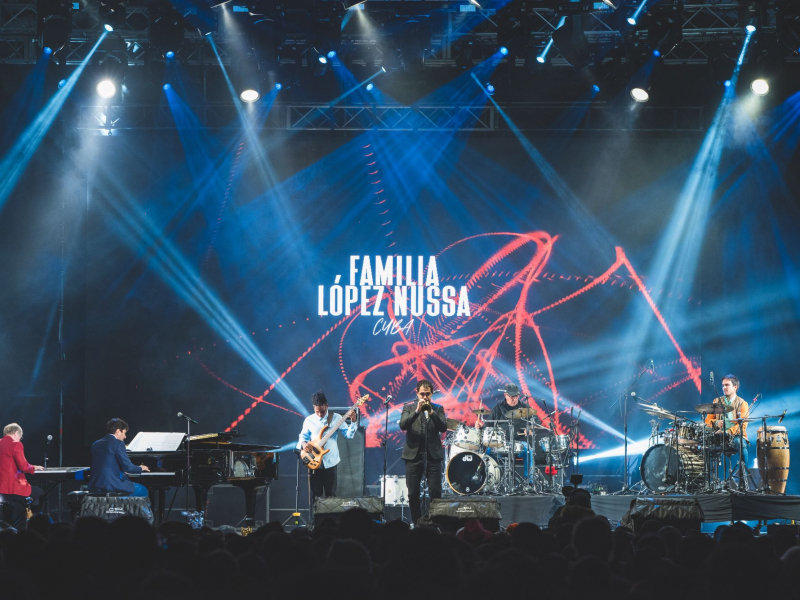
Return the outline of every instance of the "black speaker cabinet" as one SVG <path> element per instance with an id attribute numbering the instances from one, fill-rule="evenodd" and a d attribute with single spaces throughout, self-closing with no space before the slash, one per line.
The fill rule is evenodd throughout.
<path id="1" fill-rule="evenodd" d="M 700 531 L 701 524 L 704 520 L 704 513 L 697 498 L 672 498 L 660 497 L 658 498 L 637 498 L 631 502 L 631 508 L 621 520 L 622 525 L 632 525 L 634 533 L 640 531 L 643 524 L 648 520 L 658 520 L 665 526 L 674 526 L 684 534 L 690 530 Z"/>
<path id="2" fill-rule="evenodd" d="M 441 527 L 445 533 L 455 533 L 471 519 L 478 519 L 487 531 L 496 532 L 500 531 L 500 522 L 501 518 L 500 505 L 495 498 L 460 498 L 456 499 L 444 498 L 431 500 L 429 515 L 423 517 L 423 521 L 427 520 Z"/>
<path id="3" fill-rule="evenodd" d="M 314 522 L 316 527 L 328 518 L 338 523 L 344 513 L 348 510 L 355 508 L 361 508 L 366 510 L 376 520 L 380 519 L 383 514 L 383 499 L 376 497 L 328 497 L 324 498 L 317 498 L 314 503 Z"/>

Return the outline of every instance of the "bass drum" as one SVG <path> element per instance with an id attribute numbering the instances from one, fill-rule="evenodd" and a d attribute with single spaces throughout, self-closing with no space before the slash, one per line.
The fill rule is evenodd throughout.
<path id="1" fill-rule="evenodd" d="M 648 489 L 655 493 L 662 493 L 674 491 L 678 482 L 686 486 L 687 490 L 692 489 L 702 482 L 703 472 L 703 464 L 702 457 L 681 446 L 676 447 L 663 444 L 658 444 L 648 449 L 642 457 L 640 471 L 643 482 Z"/>
<path id="2" fill-rule="evenodd" d="M 495 491 L 500 480 L 500 469 L 497 463 L 492 457 L 468 451 L 464 451 L 450 458 L 446 470 L 446 480 L 449 486 L 456 494 L 463 495 L 473 494 L 481 492 L 491 492 Z"/>

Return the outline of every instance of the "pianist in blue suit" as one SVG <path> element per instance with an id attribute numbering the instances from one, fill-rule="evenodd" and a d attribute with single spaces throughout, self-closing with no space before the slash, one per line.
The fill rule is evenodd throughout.
<path id="1" fill-rule="evenodd" d="M 107 423 L 107 435 L 93 443 L 91 450 L 92 457 L 91 466 L 90 492 L 116 492 L 129 495 L 147 497 L 147 487 L 129 480 L 125 473 L 139 474 L 150 469 L 146 466 L 136 466 L 130 461 L 123 441 L 129 428 L 126 422 L 115 417 Z"/>

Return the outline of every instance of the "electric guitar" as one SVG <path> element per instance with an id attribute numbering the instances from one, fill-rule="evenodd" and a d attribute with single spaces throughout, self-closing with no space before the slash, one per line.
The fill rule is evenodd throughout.
<path id="1" fill-rule="evenodd" d="M 324 455 L 331 450 L 324 447 L 330 439 L 347 419 L 347 415 L 351 414 L 357 408 L 366 402 L 369 398 L 369 393 L 358 399 L 345 416 L 341 418 L 332 426 L 326 425 L 321 429 L 316 438 L 307 442 L 312 447 L 312 451 L 301 450 L 300 457 L 304 465 L 311 470 L 316 470 L 321 466 Z"/>

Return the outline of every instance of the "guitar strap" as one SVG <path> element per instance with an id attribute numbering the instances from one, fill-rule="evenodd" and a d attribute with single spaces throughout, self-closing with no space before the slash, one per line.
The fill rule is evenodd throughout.
<path id="1" fill-rule="evenodd" d="M 328 411 L 327 424 L 329 428 L 332 422 L 333 413 L 330 411 Z"/>

